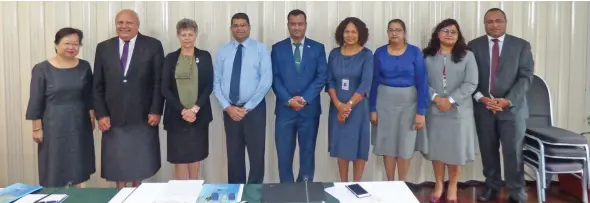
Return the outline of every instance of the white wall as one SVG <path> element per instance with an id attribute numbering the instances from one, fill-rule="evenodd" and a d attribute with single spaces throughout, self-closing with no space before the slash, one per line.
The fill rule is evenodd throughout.
<path id="1" fill-rule="evenodd" d="M 488 8 L 497 7 L 504 8 L 508 19 L 508 33 L 521 37 L 531 42 L 535 61 L 535 73 L 546 79 L 553 94 L 554 110 L 557 125 L 578 132 L 590 130 L 586 122 L 586 116 L 590 114 L 590 93 L 585 91 L 589 84 L 590 44 L 589 35 L 590 3 L 584 2 L 319 2 L 84 2 L 11 2 L 1 1 L 0 6 L 0 107 L 0 187 L 14 182 L 37 183 L 37 154 L 36 147 L 31 138 L 31 123 L 24 119 L 29 92 L 30 71 L 33 65 L 54 55 L 53 40 L 55 32 L 62 27 L 71 26 L 83 29 L 85 37 L 80 57 L 93 63 L 96 43 L 115 36 L 114 16 L 120 9 L 127 8 L 136 10 L 141 20 L 140 32 L 161 39 L 166 53 L 177 49 L 179 44 L 175 36 L 175 23 L 182 18 L 192 18 L 199 24 L 200 30 L 197 46 L 211 52 L 214 58 L 219 47 L 231 39 L 229 24 L 231 15 L 237 12 L 245 12 L 250 16 L 252 28 L 251 37 L 270 45 L 287 37 L 286 16 L 291 9 L 299 8 L 308 13 L 308 36 L 325 44 L 327 51 L 336 46 L 332 36 L 337 24 L 347 16 L 357 16 L 367 23 L 370 30 L 370 38 L 367 46 L 373 50 L 387 42 L 386 23 L 393 18 L 402 18 L 408 26 L 408 41 L 424 48 L 434 26 L 444 18 L 457 18 L 467 41 L 484 34 L 483 15 Z M 215 182 L 226 182 L 225 144 L 221 112 L 213 96 L 214 120 L 210 127 L 210 157 L 203 163 L 202 178 Z M 316 155 L 316 176 L 318 181 L 329 181 L 338 180 L 336 162 L 327 155 L 327 114 L 321 116 Z M 267 96 L 268 112 L 266 182 L 277 182 L 278 177 L 274 138 L 274 95 L 271 91 Z M 412 163 L 411 182 L 433 181 L 431 164 L 417 154 Z M 378 157 L 371 156 L 364 176 L 364 180 L 385 180 L 382 162 Z M 164 181 L 172 178 L 173 168 L 165 160 L 166 133 L 161 130 L 163 169 L 150 181 Z M 100 178 L 100 146 L 101 134 L 97 131 L 95 135 L 98 171 L 89 182 L 89 186 L 113 186 Z M 478 158 L 474 163 L 467 165 L 460 180 L 482 180 L 481 162 Z M 323 93 L 323 108 L 327 110 L 329 97 Z"/>

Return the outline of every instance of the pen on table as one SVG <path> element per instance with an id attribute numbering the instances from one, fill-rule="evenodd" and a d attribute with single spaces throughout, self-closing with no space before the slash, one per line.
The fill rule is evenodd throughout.
<path id="1" fill-rule="evenodd" d="M 41 201 L 51 195 L 51 194 L 52 193 L 48 194 L 37 200 L 32 203 L 43 203 L 46 201 Z"/>

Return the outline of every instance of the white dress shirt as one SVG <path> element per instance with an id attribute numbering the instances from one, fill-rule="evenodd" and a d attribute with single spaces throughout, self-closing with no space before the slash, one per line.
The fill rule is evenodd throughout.
<path id="1" fill-rule="evenodd" d="M 492 51 L 494 43 L 492 40 L 497 38 L 494 38 L 488 35 L 488 37 L 487 35 L 489 47 L 488 45 L 489 51 L 489 62 L 490 60 L 489 68 L 489 72 L 490 78 L 488 78 L 488 84 L 491 84 L 491 73 L 492 69 L 491 65 L 492 57 Z M 499 56 L 501 56 L 503 44 L 505 38 L 505 34 L 498 38 L 499 52 Z M 480 92 L 478 92 L 473 96 L 476 101 L 478 101 L 483 97 L 484 97 L 482 93 Z M 488 85 L 488 93 L 490 90 L 490 85 Z M 494 98 L 493 97 L 490 92 L 490 97 Z"/>
<path id="2" fill-rule="evenodd" d="M 303 55 L 303 51 L 305 44 L 305 36 L 300 43 L 301 43 L 299 47 L 300 54 L 301 58 Z M 295 43 L 293 39 L 291 38 L 290 37 L 292 49 L 293 55 L 295 50 L 296 48 L 297 47 L 293 44 Z"/>
<path id="3" fill-rule="evenodd" d="M 126 64 L 124 68 L 124 76 L 126 76 L 130 63 L 132 57 L 137 35 L 131 39 L 129 43 L 128 51 L 127 60 Z M 121 59 L 122 55 L 125 42 L 120 37 L 119 40 L 119 56 Z"/>

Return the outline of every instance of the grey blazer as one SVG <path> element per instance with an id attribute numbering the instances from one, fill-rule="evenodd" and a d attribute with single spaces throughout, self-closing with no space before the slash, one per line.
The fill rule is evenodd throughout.
<path id="1" fill-rule="evenodd" d="M 469 116 L 473 116 L 473 107 L 472 96 L 478 85 L 478 67 L 472 51 L 467 51 L 467 54 L 456 64 L 451 58 L 451 54 L 446 56 L 446 62 L 445 64 L 445 55 L 438 53 L 433 56 L 426 56 L 425 61 L 428 73 L 429 88 L 430 97 L 432 100 L 435 94 L 436 94 L 442 97 L 449 97 L 453 99 L 456 105 L 450 110 L 446 112 L 442 112 L 434 105 L 430 106 L 429 111 L 434 115 L 446 115 L 458 117 Z M 446 77 L 447 84 L 446 89 L 446 94 L 443 84 L 443 70 L 446 63 Z"/>
<path id="2" fill-rule="evenodd" d="M 528 118 L 529 114 L 526 98 L 526 94 L 532 81 L 534 74 L 534 63 L 530 43 L 520 38 L 506 34 L 504 39 L 499 61 L 499 68 L 496 74 L 495 91 L 494 97 L 499 98 L 505 98 L 511 102 L 511 106 L 503 111 L 497 114 L 498 118 L 504 120 L 511 120 L 516 118 L 523 119 Z M 490 48 L 487 34 L 469 42 L 468 46 L 474 54 L 479 68 L 479 81 L 481 81 L 478 86 L 474 96 L 479 93 L 486 97 L 490 97 L 489 89 L 490 69 Z M 476 117 L 480 112 L 490 111 L 482 104 L 475 102 L 475 111 Z"/>

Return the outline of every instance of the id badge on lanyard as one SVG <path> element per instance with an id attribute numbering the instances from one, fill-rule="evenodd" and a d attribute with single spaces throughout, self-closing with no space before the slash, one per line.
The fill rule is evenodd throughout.
<path id="1" fill-rule="evenodd" d="M 342 64 L 341 67 L 343 77 L 341 83 L 341 89 L 346 91 L 350 90 L 350 82 L 345 73 L 345 68 Z"/>
<path id="2" fill-rule="evenodd" d="M 442 70 L 443 76 L 443 89 L 445 96 L 447 93 L 447 89 L 446 91 L 447 84 L 446 67 L 446 62 L 447 58 L 448 57 L 444 56 L 443 63 L 443 72 Z"/>

